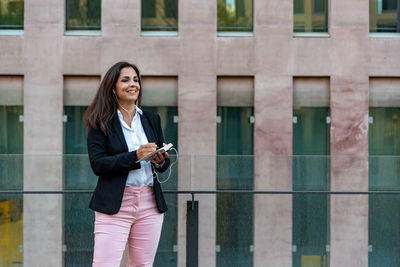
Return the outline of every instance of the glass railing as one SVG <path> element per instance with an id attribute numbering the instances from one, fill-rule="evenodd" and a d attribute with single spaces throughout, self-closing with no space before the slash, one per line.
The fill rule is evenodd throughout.
<path id="1" fill-rule="evenodd" d="M 332 234 L 339 235 L 331 229 L 346 229 L 361 225 L 368 236 L 355 236 L 361 240 L 348 239 L 348 250 L 354 249 L 354 244 L 365 244 L 365 254 L 353 255 L 360 262 L 364 262 L 370 267 L 400 266 L 400 157 L 394 156 L 226 156 L 180 155 L 178 164 L 174 165 L 171 170 L 159 175 L 169 209 L 164 218 L 163 228 L 154 266 L 178 266 L 178 260 L 189 266 L 224 266 L 260 266 L 260 253 L 256 256 L 257 249 L 262 251 L 264 247 L 271 249 L 280 249 L 278 258 L 284 258 L 295 267 L 331 266 L 330 252 L 338 246 L 331 246 Z M 0 155 L 0 266 L 22 266 L 25 261 L 44 266 L 43 261 L 54 260 L 65 266 L 90 266 L 92 262 L 94 213 L 87 207 L 98 178 L 92 173 L 87 155 Z M 45 257 L 37 257 L 34 251 L 37 246 L 50 247 Z M 177 159 L 171 154 L 171 163 Z M 208 245 L 215 244 L 215 248 Z"/>

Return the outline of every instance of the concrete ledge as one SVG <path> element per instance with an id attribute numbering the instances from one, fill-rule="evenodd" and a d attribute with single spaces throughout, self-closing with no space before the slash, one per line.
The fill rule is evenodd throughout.
<path id="1" fill-rule="evenodd" d="M 217 37 L 253 37 L 255 36 L 254 32 L 217 32 Z"/>
<path id="2" fill-rule="evenodd" d="M 400 33 L 369 33 L 369 37 L 372 38 L 400 38 Z"/>
<path id="3" fill-rule="evenodd" d="M 64 36 L 101 36 L 101 31 L 97 31 L 81 30 L 78 30 L 74 31 L 66 31 L 64 32 Z"/>
<path id="4" fill-rule="evenodd" d="M 298 38 L 329 38 L 331 37 L 329 33 L 311 32 L 303 32 L 305 33 L 295 32 L 297 33 L 293 33 L 293 37 Z"/>
<path id="5" fill-rule="evenodd" d="M 24 30 L 0 30 L 0 36 L 3 35 L 9 36 L 12 35 L 24 35 Z"/>
<path id="6" fill-rule="evenodd" d="M 178 31 L 141 31 L 140 35 L 146 37 L 175 37 L 179 36 Z"/>

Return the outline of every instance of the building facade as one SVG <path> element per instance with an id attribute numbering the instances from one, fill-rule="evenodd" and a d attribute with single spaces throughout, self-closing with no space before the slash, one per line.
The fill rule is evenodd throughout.
<path id="1" fill-rule="evenodd" d="M 368 0 L 302 1 L 285 0 L 221 1 L 212 0 L 154 1 L 103 0 L 98 2 L 63 0 L 0 0 L 0 13 L 3 17 L 0 33 L 0 104 L 3 127 L 2 157 L 7 167 L 0 178 L 1 190 L 49 191 L 93 189 L 96 181 L 87 164 L 85 133 L 81 119 L 85 108 L 89 105 L 106 70 L 117 61 L 124 60 L 137 64 L 142 71 L 144 109 L 156 110 L 161 116 L 167 141 L 177 145 L 180 156 L 178 166 L 164 189 L 183 190 L 330 191 L 398 190 L 400 185 L 398 174 L 400 97 L 400 44 L 398 6 L 389 1 Z M 360 266 L 399 266 L 400 217 L 397 196 L 282 194 L 231 195 L 199 194 L 194 197 L 199 201 L 199 266 Z M 0 236 L 1 245 L 15 248 L 12 256 L 0 255 L 6 265 L 11 258 L 28 266 L 86 266 L 92 244 L 84 237 L 91 236 L 93 217 L 87 207 L 89 195 L 59 194 L 25 194 L 18 197 L 2 194 L 0 204 L 2 229 L 9 237 Z M 186 206 L 191 195 L 172 195 L 168 196 L 170 210 L 160 244 L 156 266 L 186 266 Z M 23 20 L 4 19 L 5 14 L 20 12 L 22 3 Z M 17 222 L 18 238 L 10 234 L 6 228 L 13 221 Z M 17 215 L 6 217 L 14 209 Z M 162 9 L 154 8 L 162 2 Z"/>

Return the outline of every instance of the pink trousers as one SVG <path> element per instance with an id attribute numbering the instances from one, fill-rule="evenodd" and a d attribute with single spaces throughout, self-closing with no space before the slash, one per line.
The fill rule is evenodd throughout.
<path id="1" fill-rule="evenodd" d="M 156 207 L 153 188 L 149 186 L 139 187 L 141 186 L 126 186 L 120 211 L 117 214 L 111 215 L 95 212 L 95 240 L 93 260 L 93 267 L 119 267 L 127 241 L 129 250 L 128 263 L 128 267 L 151 267 L 153 263 L 160 237 L 163 220 L 163 214 L 159 213 Z"/>

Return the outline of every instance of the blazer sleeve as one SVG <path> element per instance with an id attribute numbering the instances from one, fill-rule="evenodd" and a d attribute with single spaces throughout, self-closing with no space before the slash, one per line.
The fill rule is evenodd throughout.
<path id="1" fill-rule="evenodd" d="M 155 121 L 157 136 L 158 140 L 157 141 L 160 147 L 161 147 L 164 142 L 165 144 L 165 142 L 162 129 L 161 126 L 161 120 L 159 115 L 157 113 L 156 119 L 156 123 Z M 168 158 L 166 158 L 164 164 L 159 168 L 155 167 L 155 169 L 156 171 L 161 173 L 165 172 L 168 168 L 170 164 L 170 159 Z"/>
<path id="2" fill-rule="evenodd" d="M 141 167 L 140 163 L 135 163 L 138 159 L 135 151 L 118 153 L 111 155 L 107 148 L 108 144 L 108 137 L 104 135 L 102 131 L 91 128 L 88 133 L 87 142 L 89 158 L 92 169 L 96 176 L 106 176 L 126 173 L 134 169 L 138 169 Z"/>

